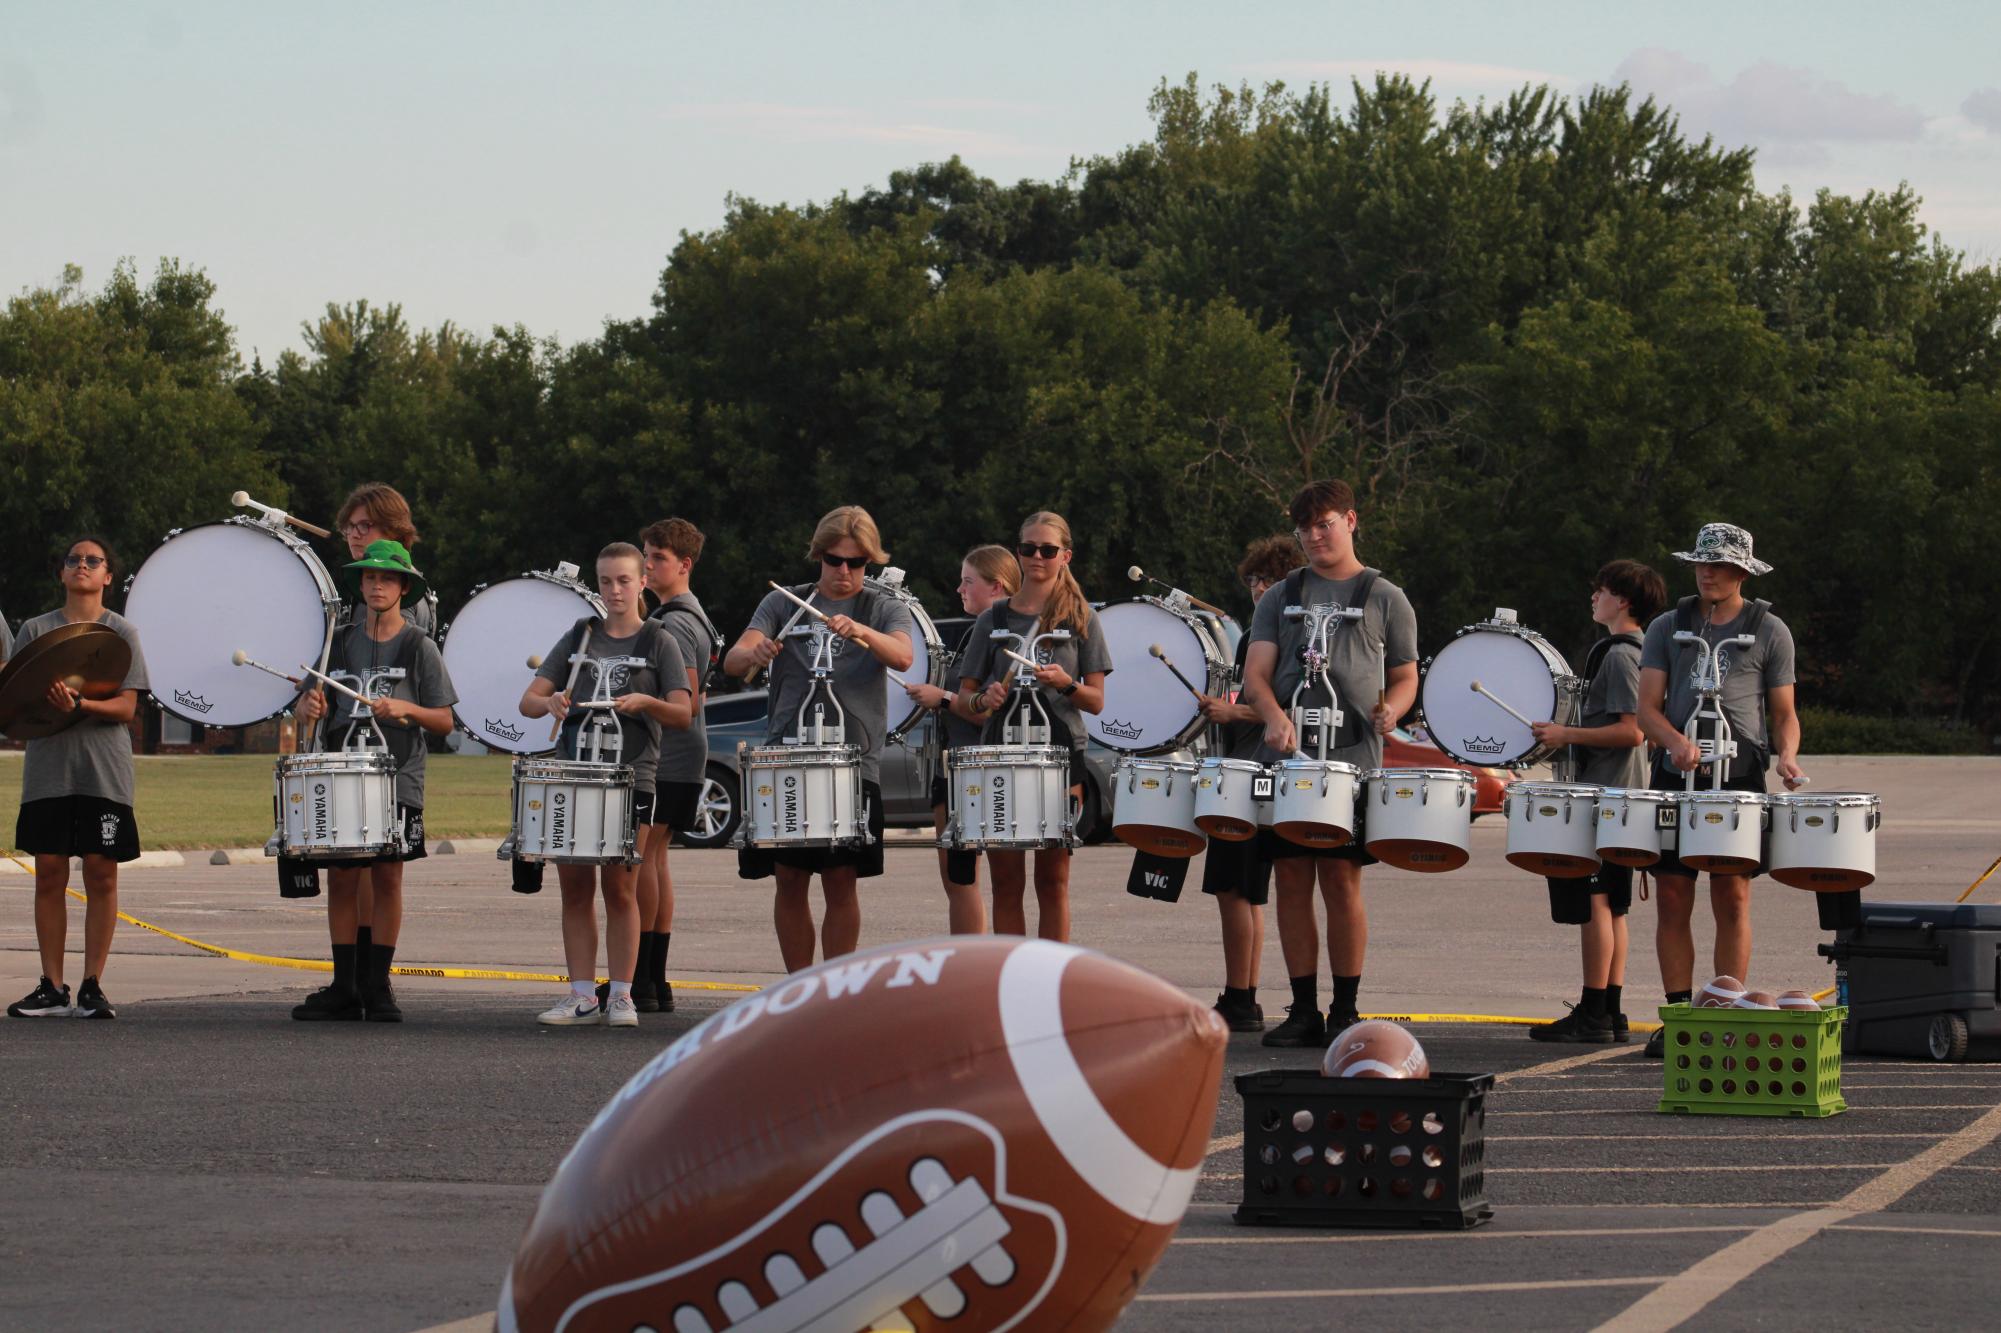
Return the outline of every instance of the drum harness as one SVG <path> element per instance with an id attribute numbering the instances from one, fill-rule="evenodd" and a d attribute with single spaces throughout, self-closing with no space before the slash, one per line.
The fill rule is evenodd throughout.
<path id="1" fill-rule="evenodd" d="M 1699 768 L 1706 764 L 1710 770 L 1712 791 L 1724 790 L 1725 773 L 1739 750 L 1732 729 L 1720 705 L 1722 682 L 1720 647 L 1748 649 L 1756 643 L 1755 634 L 1740 634 L 1714 646 L 1697 630 L 1677 630 L 1673 636 L 1675 642 L 1695 645 L 1697 653 L 1696 672 L 1696 702 L 1682 733 L 1698 746 L 1702 762 L 1685 773 L 1685 790 L 1695 792 Z M 1705 737 L 1704 723 L 1709 723 Z"/>
<path id="2" fill-rule="evenodd" d="M 1296 731 L 1296 745 L 1301 752 L 1305 750 L 1304 739 L 1308 729 L 1315 733 L 1318 762 L 1328 763 L 1328 749 L 1345 718 L 1330 672 L 1332 632 L 1339 626 L 1357 624 L 1365 614 L 1364 606 L 1347 607 L 1323 603 L 1310 606 L 1288 605 L 1282 610 L 1285 619 L 1306 621 L 1306 637 L 1300 651 L 1303 673 L 1293 692 L 1288 709 Z M 1300 697 L 1316 684 L 1326 690 L 1328 702 L 1325 707 L 1301 708 Z"/>

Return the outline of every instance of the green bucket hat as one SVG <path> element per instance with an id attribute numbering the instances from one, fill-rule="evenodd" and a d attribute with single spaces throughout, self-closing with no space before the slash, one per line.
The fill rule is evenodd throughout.
<path id="1" fill-rule="evenodd" d="M 422 597 L 427 588 L 426 582 L 414 565 L 410 553 L 402 543 L 391 539 L 379 539 L 370 543 L 360 559 L 345 565 L 346 570 L 357 571 L 351 576 L 358 584 L 360 576 L 358 571 L 370 569 L 395 572 L 405 576 L 407 584 L 400 604 L 407 607 Z"/>

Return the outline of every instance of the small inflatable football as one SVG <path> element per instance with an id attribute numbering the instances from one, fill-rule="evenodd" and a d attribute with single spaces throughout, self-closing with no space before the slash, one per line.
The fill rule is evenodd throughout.
<path id="1" fill-rule="evenodd" d="M 1222 1019 L 1162 980 L 1102 955 L 1040 939 L 961 936 L 879 948 L 838 958 L 736 1002 L 677 1039 L 635 1075 L 583 1132 L 547 1185 L 500 1288 L 498 1333 L 602 1330 L 721 1333 L 724 1329 L 1107 1329 L 1137 1293 L 1182 1219 L 1209 1145 L 1228 1034 Z"/>
<path id="2" fill-rule="evenodd" d="M 1733 1008 L 1745 993 L 1745 984 L 1735 977 L 1726 974 L 1718 976 L 1706 983 L 1693 997 L 1693 1006 L 1697 1008 Z"/>
<path id="3" fill-rule="evenodd" d="M 1322 1062 L 1322 1073 L 1329 1077 L 1347 1077 L 1421 1079 L 1429 1077 L 1428 1059 L 1421 1045 L 1407 1030 L 1395 1023 L 1384 1020 L 1363 1020 L 1342 1031 L 1329 1046 Z"/>
<path id="4" fill-rule="evenodd" d="M 1775 997 L 1769 992 L 1751 990 L 1744 993 L 1735 1003 L 1733 1007 L 1743 1009 L 1766 1010 L 1775 1010 L 1780 1007 Z"/>
<path id="5" fill-rule="evenodd" d="M 1782 1010 L 1803 1011 L 1819 1011 L 1821 1006 L 1811 993 L 1800 989 L 1792 989 L 1781 993 L 1777 998 L 1777 1007 Z"/>

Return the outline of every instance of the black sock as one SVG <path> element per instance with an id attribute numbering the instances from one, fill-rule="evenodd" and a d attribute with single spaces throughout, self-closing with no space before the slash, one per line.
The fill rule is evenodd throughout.
<path id="1" fill-rule="evenodd" d="M 1301 977 L 1291 977 L 1290 982 L 1294 1005 L 1303 1006 L 1306 1010 L 1318 1012 L 1317 989 L 1317 973 Z"/>
<path id="2" fill-rule="evenodd" d="M 333 970 L 332 988 L 339 990 L 352 991 L 356 988 L 356 969 L 358 950 L 355 944 L 333 944 L 332 948 Z"/>
<path id="3" fill-rule="evenodd" d="M 370 950 L 373 943 L 371 926 L 362 925 L 357 927 L 356 938 L 357 957 L 360 963 L 365 967 L 370 955 Z"/>
<path id="4" fill-rule="evenodd" d="M 655 932 L 653 936 L 654 942 L 654 950 L 651 956 L 651 968 L 650 975 L 656 986 L 664 996 L 668 984 L 665 974 L 671 939 L 671 932 Z"/>
<path id="5" fill-rule="evenodd" d="M 390 984 L 390 972 L 396 950 L 394 945 L 370 945 L 365 986 L 378 990 L 387 988 Z"/>
<path id="6" fill-rule="evenodd" d="M 1241 988 L 1231 987 L 1226 985 L 1223 992 L 1225 1000 L 1235 1003 L 1251 1004 L 1255 1002 L 1255 987 Z"/>
<path id="7" fill-rule="evenodd" d="M 1608 1015 L 1617 1015 L 1622 1013 L 1622 985 L 1609 985 L 1604 989 L 1605 999 L 1605 1011 Z"/>
<path id="8" fill-rule="evenodd" d="M 1580 1007 L 1586 1016 L 1597 1019 L 1604 1019 L 1607 1015 L 1607 991 L 1602 988 L 1583 987 Z"/>
<path id="9" fill-rule="evenodd" d="M 651 932 L 641 931 L 638 937 L 635 955 L 635 963 L 633 975 L 633 984 L 642 990 L 648 985 L 651 974 L 650 959 L 655 939 Z"/>
<path id="10" fill-rule="evenodd" d="M 1682 991 L 1667 992 L 1665 998 L 1669 1005 L 1690 1003 L 1692 996 L 1692 990 L 1680 990 Z"/>
<path id="11" fill-rule="evenodd" d="M 1349 977 L 1333 976 L 1333 1008 L 1341 1011 L 1356 1009 L 1359 990 L 1360 975 Z"/>

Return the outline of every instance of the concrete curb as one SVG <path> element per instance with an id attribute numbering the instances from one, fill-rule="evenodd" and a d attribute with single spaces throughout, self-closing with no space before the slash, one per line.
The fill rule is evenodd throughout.
<path id="1" fill-rule="evenodd" d="M 179 851 L 175 850 L 145 851 L 134 861 L 122 863 L 125 867 L 136 868 L 180 867 L 198 864 L 217 866 L 266 864 L 272 861 L 261 846 L 207 850 Z M 434 855 L 493 853 L 501 846 L 501 840 L 488 838 L 447 839 L 431 845 L 428 850 Z M 9 857 L 0 857 L 0 874 L 31 874 L 33 869 L 18 864 Z M 73 868 L 79 863 L 72 857 Z M 31 860 L 23 854 L 22 860 Z"/>
<path id="2" fill-rule="evenodd" d="M 191 863 L 188 854 L 180 851 L 144 851 L 134 861 L 121 863 L 125 866 L 136 868 L 165 867 L 180 867 Z M 0 874 L 32 874 L 32 868 L 19 865 L 11 857 L 0 857 Z M 72 869 L 78 867 L 81 862 L 76 858 L 71 858 Z M 22 860 L 31 860 L 24 853 Z"/>

